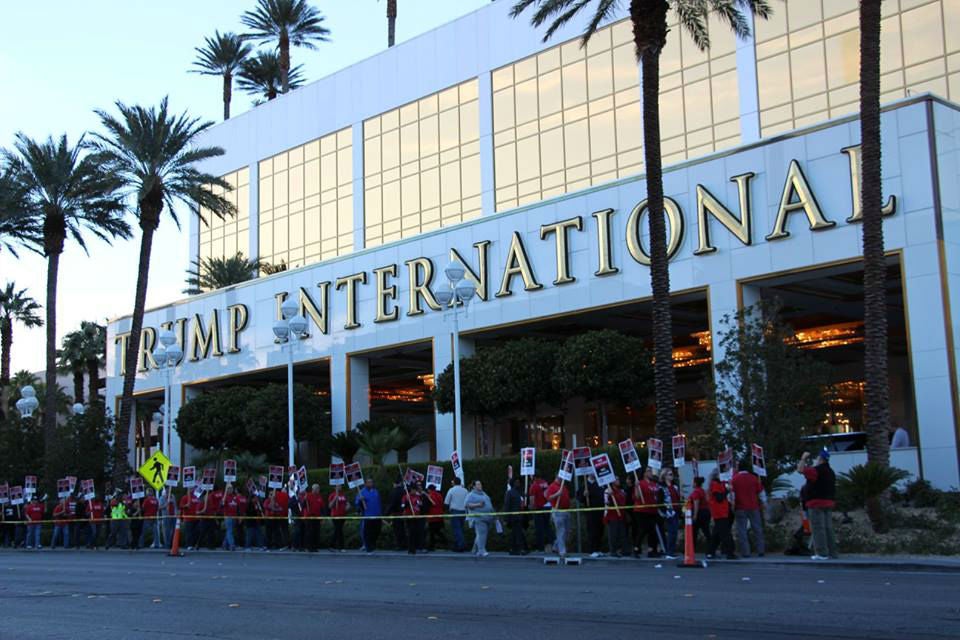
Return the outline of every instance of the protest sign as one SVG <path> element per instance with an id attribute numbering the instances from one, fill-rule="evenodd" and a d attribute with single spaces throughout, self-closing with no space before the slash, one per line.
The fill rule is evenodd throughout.
<path id="1" fill-rule="evenodd" d="M 283 485 L 284 466 L 279 465 L 270 465 L 268 469 L 268 478 L 267 487 L 273 489 L 280 489 Z"/>
<path id="2" fill-rule="evenodd" d="M 732 480 L 733 472 L 733 451 L 729 448 L 727 448 L 718 455 L 717 463 L 721 481 L 728 481 Z"/>
<path id="3" fill-rule="evenodd" d="M 361 468 L 360 463 L 355 462 L 345 466 L 344 471 L 348 488 L 353 489 L 363 485 L 364 481 Z"/>
<path id="4" fill-rule="evenodd" d="M 224 482 L 229 483 L 235 483 L 237 480 L 237 462 L 233 459 L 228 459 L 223 462 L 224 470 L 223 472 L 224 476 Z"/>
<path id="5" fill-rule="evenodd" d="M 248 496 L 252 496 L 257 495 L 257 486 L 252 478 L 248 478 L 245 485 L 245 489 Z"/>
<path id="6" fill-rule="evenodd" d="M 196 478 L 196 466 L 188 466 L 183 468 L 183 486 L 186 488 L 193 488 L 197 485 Z"/>
<path id="7" fill-rule="evenodd" d="M 10 505 L 22 505 L 24 501 L 24 488 L 21 486 L 14 486 L 9 489 Z"/>
<path id="8" fill-rule="evenodd" d="M 217 469 L 214 467 L 208 467 L 203 470 L 201 482 L 201 485 L 204 491 L 212 491 L 214 487 Z"/>
<path id="9" fill-rule="evenodd" d="M 135 476 L 130 478 L 130 485 L 131 497 L 135 499 L 141 499 L 145 497 L 144 480 L 140 477 Z"/>
<path id="10" fill-rule="evenodd" d="M 461 464 L 460 456 L 458 451 L 453 451 L 450 458 L 454 475 L 460 479 L 461 483 L 465 483 L 463 470 Z"/>
<path id="11" fill-rule="evenodd" d="M 72 494 L 76 487 L 78 480 L 77 476 L 66 476 L 69 486 L 69 490 Z"/>
<path id="12" fill-rule="evenodd" d="M 28 496 L 35 494 L 37 489 L 38 479 L 36 475 L 28 475 L 24 477 L 23 493 Z"/>
<path id="13" fill-rule="evenodd" d="M 180 467 L 171 465 L 167 470 L 167 476 L 165 484 L 168 487 L 177 487 L 179 483 L 180 477 Z"/>
<path id="14" fill-rule="evenodd" d="M 533 447 L 526 447 L 521 449 L 521 453 L 520 476 L 531 476 L 535 475 L 535 467 L 536 449 Z"/>
<path id="15" fill-rule="evenodd" d="M 694 478 L 700 477 L 699 462 L 696 458 L 691 459 L 692 474 Z"/>
<path id="16" fill-rule="evenodd" d="M 203 496 L 204 490 L 201 484 L 196 484 L 196 485 L 193 490 L 193 494 L 196 499 L 200 499 Z"/>
<path id="17" fill-rule="evenodd" d="M 573 459 L 573 452 L 569 450 L 563 449 L 561 456 L 561 463 L 557 475 L 561 480 L 569 482 L 572 481 L 575 469 Z"/>
<path id="18" fill-rule="evenodd" d="M 0 485 L 0 505 L 7 504 L 9 501 L 9 487 L 7 483 L 3 483 L 5 484 Z"/>
<path id="19" fill-rule="evenodd" d="M 662 468 L 663 452 L 663 443 L 661 440 L 654 438 L 647 439 L 648 457 L 648 466 L 658 472 Z"/>
<path id="20" fill-rule="evenodd" d="M 68 480 L 66 478 L 62 479 L 57 479 L 57 494 L 58 498 L 68 498 L 71 493 Z"/>
<path id="21" fill-rule="evenodd" d="M 297 471 L 296 478 L 297 476 L 297 482 L 301 491 L 306 491 L 308 487 L 308 475 L 307 470 L 305 466 L 301 466 Z"/>
<path id="22" fill-rule="evenodd" d="M 442 466 L 434 465 L 428 465 L 426 476 L 426 485 L 428 486 L 433 485 L 438 490 L 442 490 L 442 485 L 444 470 Z"/>
<path id="23" fill-rule="evenodd" d="M 631 438 L 619 443 L 619 450 L 626 473 L 635 472 L 641 468 L 641 464 L 634 444 Z"/>
<path id="24" fill-rule="evenodd" d="M 345 484 L 345 473 L 344 469 L 345 465 L 342 463 L 331 463 L 329 467 L 329 484 L 332 486 L 337 486 Z"/>
<path id="25" fill-rule="evenodd" d="M 265 497 L 268 483 L 267 477 L 261 474 L 258 478 L 258 484 L 257 495 L 262 498 Z"/>
<path id="26" fill-rule="evenodd" d="M 93 479 L 88 479 L 81 481 L 81 490 L 84 500 L 93 500 L 96 496 L 95 488 L 95 484 Z"/>
<path id="27" fill-rule="evenodd" d="M 680 467 L 684 466 L 685 460 L 686 436 L 682 434 L 672 436 L 673 463 L 675 467 Z"/>
<path id="28" fill-rule="evenodd" d="M 767 477 L 767 471 L 765 463 L 764 450 L 760 445 L 754 443 L 751 446 L 752 462 L 752 466 L 754 473 L 761 477 Z"/>
<path id="29" fill-rule="evenodd" d="M 589 447 L 579 447 L 574 449 L 573 450 L 573 459 L 575 470 L 575 475 L 579 477 L 582 476 L 588 476 L 593 474 L 593 468 L 591 462 L 591 452 Z"/>
<path id="30" fill-rule="evenodd" d="M 403 479 L 405 484 L 409 485 L 416 482 L 423 483 L 425 478 L 424 475 L 408 467 L 404 475 Z"/>
<path id="31" fill-rule="evenodd" d="M 616 479 L 610 458 L 606 453 L 601 453 L 591 458 L 592 467 L 596 475 L 598 484 L 602 486 L 606 486 L 610 484 Z"/>

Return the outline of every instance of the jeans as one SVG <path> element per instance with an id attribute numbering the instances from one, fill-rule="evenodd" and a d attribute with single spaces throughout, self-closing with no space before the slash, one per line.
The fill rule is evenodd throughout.
<path id="1" fill-rule="evenodd" d="M 549 545 L 553 543 L 553 533 L 550 526 L 550 514 L 549 510 L 545 509 L 534 514 L 533 519 L 534 519 L 536 550 L 543 550 Z"/>
<path id="2" fill-rule="evenodd" d="M 734 544 L 731 536 L 730 519 L 727 517 L 714 520 L 713 527 L 707 554 L 711 556 L 716 554 L 718 548 L 722 550 L 724 554 L 730 557 L 734 555 Z"/>
<path id="3" fill-rule="evenodd" d="M 341 518 L 335 518 L 333 521 L 333 532 L 330 545 L 330 548 L 336 550 L 342 550 L 344 547 L 344 527 L 345 521 Z"/>
<path id="4" fill-rule="evenodd" d="M 445 533 L 445 524 L 442 520 L 438 522 L 429 522 L 428 527 L 429 535 L 428 550 L 433 550 L 437 548 L 438 541 L 443 547 L 447 547 L 447 541 Z"/>
<path id="5" fill-rule="evenodd" d="M 591 553 L 598 553 L 602 552 L 602 543 L 604 527 L 603 524 L 603 513 L 599 511 L 586 512 L 586 517 L 587 533 L 589 549 Z"/>
<path id="6" fill-rule="evenodd" d="M 473 523 L 475 534 L 473 552 L 479 555 L 487 554 L 486 545 L 489 528 L 489 522 L 483 519 L 476 519 Z"/>
<path id="7" fill-rule="evenodd" d="M 145 544 L 146 534 L 148 530 L 151 531 L 152 541 L 151 543 L 154 548 L 159 548 L 160 537 L 159 532 L 160 521 L 156 518 L 143 520 L 141 522 L 141 528 L 139 533 L 137 546 L 140 548 L 145 548 Z"/>
<path id="8" fill-rule="evenodd" d="M 40 541 L 41 525 L 37 524 L 27 525 L 26 546 L 28 548 L 40 548 Z"/>
<path id="9" fill-rule="evenodd" d="M 84 533 L 85 543 L 88 548 L 95 548 L 98 542 L 101 526 L 99 522 L 89 522 L 82 530 Z"/>
<path id="10" fill-rule="evenodd" d="M 832 518 L 832 509 L 824 508 L 810 508 L 809 511 L 815 553 L 820 556 L 834 558 L 838 557 L 837 547 L 834 532 Z"/>
<path id="11" fill-rule="evenodd" d="M 627 539 L 626 524 L 624 520 L 610 520 L 607 524 L 609 550 L 612 555 L 619 555 L 623 552 L 629 555 L 629 550 L 627 550 Z"/>
<path id="12" fill-rule="evenodd" d="M 764 554 L 765 548 L 762 524 L 759 510 L 735 510 L 735 519 L 737 535 L 737 545 L 741 555 L 745 556 L 749 556 L 751 550 L 749 542 L 747 525 L 749 524 L 754 536 L 755 548 L 758 554 Z"/>
<path id="13" fill-rule="evenodd" d="M 465 550 L 464 532 L 463 530 L 465 519 L 463 515 L 457 515 L 451 519 L 452 528 L 454 539 L 454 551 L 459 552 Z M 463 514 L 463 511 L 451 509 L 450 514 Z"/>
<path id="14" fill-rule="evenodd" d="M 63 548 L 68 548 L 70 545 L 70 531 L 68 523 L 59 524 L 58 522 L 54 527 L 53 537 L 51 543 L 51 548 L 55 548 L 58 542 L 62 540 L 62 544 Z"/>
<path id="15" fill-rule="evenodd" d="M 363 536 L 364 548 L 368 553 L 372 552 L 376 549 L 377 541 L 381 531 L 382 523 L 380 519 L 363 520 Z"/>
<path id="16" fill-rule="evenodd" d="M 129 543 L 129 522 L 125 519 L 115 519 L 110 521 L 109 531 L 105 546 L 108 548 L 114 544 L 121 547 L 126 547 Z"/>
<path id="17" fill-rule="evenodd" d="M 171 549 L 176 528 L 176 517 L 165 517 L 162 519 L 163 539 L 165 543 L 165 548 Z M 181 523 L 181 528 L 184 526 Z M 181 530 L 181 535 L 184 533 Z"/>
<path id="18" fill-rule="evenodd" d="M 566 539 L 570 521 L 570 514 L 566 512 L 553 511 L 552 518 L 556 533 L 555 544 L 557 551 L 561 556 L 565 556 L 567 552 L 566 545 Z"/>
<path id="19" fill-rule="evenodd" d="M 678 536 L 679 522 L 679 516 L 676 513 L 672 516 L 664 518 L 665 538 L 665 551 L 666 555 L 676 555 L 676 545 Z"/>
<path id="20" fill-rule="evenodd" d="M 657 514 L 653 512 L 633 512 L 634 545 L 638 553 L 642 553 L 643 549 L 643 542 L 645 536 L 649 549 L 649 555 L 653 557 L 658 555 L 662 546 L 658 518 Z"/>
<path id="21" fill-rule="evenodd" d="M 249 548 L 254 547 L 262 548 L 266 547 L 266 542 L 260 522 L 256 520 L 248 520 L 245 529 L 245 547 Z"/>
<path id="22" fill-rule="evenodd" d="M 231 551 L 235 550 L 234 530 L 235 520 L 234 518 L 224 518 L 225 532 L 225 537 L 223 545 L 225 548 Z"/>
<path id="23" fill-rule="evenodd" d="M 520 516 L 513 516 L 513 520 L 509 522 L 509 527 L 511 531 L 511 554 L 527 553 L 527 547 L 525 531 L 523 527 L 523 523 Z"/>

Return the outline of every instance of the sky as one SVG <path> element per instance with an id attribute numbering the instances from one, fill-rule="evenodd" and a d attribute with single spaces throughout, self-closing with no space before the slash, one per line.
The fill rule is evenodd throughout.
<path id="1" fill-rule="evenodd" d="M 188 73 L 197 47 L 216 30 L 242 32 L 239 16 L 255 4 L 254 0 L 48 0 L 44 2 L 2 2 L 0 20 L 0 147 L 10 149 L 17 131 L 39 139 L 66 133 L 72 143 L 86 132 L 99 130 L 94 109 L 110 110 L 115 101 L 153 106 L 168 95 L 171 109 L 215 121 L 222 117 L 221 79 Z M 61 259 L 57 303 L 57 338 L 79 327 L 81 320 L 104 321 L 132 312 L 140 236 L 137 232 L 133 239 L 110 245 L 89 236 L 88 253 L 69 243 Z M 381 51 L 386 45 L 385 0 L 312 0 L 326 17 L 325 25 L 332 30 L 331 41 L 314 50 L 294 49 L 292 63 L 304 65 L 304 77 L 310 82 Z M 181 298 L 189 260 L 186 215 L 181 215 L 182 231 L 168 217 L 163 220 L 154 240 L 147 300 L 147 308 Z M 484 6 L 489 0 L 398 0 L 397 42 L 401 42 Z M 0 285 L 12 280 L 43 305 L 46 285 L 46 262 L 43 257 L 20 251 L 20 260 L 0 251 Z M 42 371 L 45 363 L 45 329 L 13 327 L 12 370 Z M 250 108 L 250 98 L 235 90 L 232 111 L 235 115 Z"/>

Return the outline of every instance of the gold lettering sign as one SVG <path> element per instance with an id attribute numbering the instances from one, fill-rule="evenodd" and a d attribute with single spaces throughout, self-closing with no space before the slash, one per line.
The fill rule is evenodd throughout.
<path id="1" fill-rule="evenodd" d="M 749 189 L 750 180 L 755 174 L 751 172 L 732 177 L 731 181 L 736 183 L 738 188 L 740 214 L 737 218 L 703 186 L 698 184 L 696 189 L 697 193 L 698 248 L 694 252 L 695 256 L 715 252 L 717 248 L 710 244 L 709 225 L 707 214 L 712 216 L 745 245 L 749 246 L 751 242 L 751 205 Z"/>
<path id="2" fill-rule="evenodd" d="M 194 362 L 205 359 L 211 355 L 218 357 L 222 356 L 220 335 L 219 314 L 218 309 L 213 309 L 211 320 L 208 327 L 204 329 L 202 317 L 198 314 L 194 314 L 192 323 L 193 327 L 191 344 L 190 361 Z"/>
<path id="3" fill-rule="evenodd" d="M 361 326 L 357 319 L 357 284 L 367 284 L 367 272 L 360 272 L 346 276 L 337 278 L 335 282 L 335 287 L 338 291 L 342 288 L 346 288 L 347 319 L 344 325 L 344 330 L 353 330 Z"/>
<path id="4" fill-rule="evenodd" d="M 542 285 L 537 282 L 535 277 L 519 233 L 515 231 L 512 235 L 511 243 L 508 252 L 500 288 L 495 297 L 506 297 L 512 295 L 511 282 L 514 277 L 519 275 L 523 279 L 525 291 L 532 291 L 541 289 Z"/>
<path id="5" fill-rule="evenodd" d="M 610 224 L 610 218 L 614 213 L 614 209 L 606 209 L 592 213 L 597 222 L 598 268 L 594 275 L 599 277 L 616 274 L 620 269 L 612 265 L 611 229 Z"/>
<path id="6" fill-rule="evenodd" d="M 766 238 L 767 241 L 788 237 L 791 233 L 785 229 L 788 215 L 798 211 L 803 211 L 808 220 L 811 230 L 820 230 L 833 227 L 836 223 L 825 218 L 800 166 L 796 160 L 791 160 L 773 230 Z"/>
<path id="7" fill-rule="evenodd" d="M 388 284 L 388 278 L 397 276 L 397 264 L 377 268 L 373 270 L 377 290 L 376 297 L 376 315 L 374 322 L 379 323 L 396 320 L 398 317 L 398 311 L 396 307 L 389 309 L 388 308 L 397 297 L 397 289 L 396 285 Z"/>
<path id="8" fill-rule="evenodd" d="M 156 340 L 157 334 L 155 329 L 151 327 L 144 327 L 141 332 L 141 337 L 138 358 L 138 371 L 146 371 L 152 368 L 158 368 L 158 365 L 153 357 L 152 352 L 156 345 Z"/>
<path id="9" fill-rule="evenodd" d="M 126 372 L 126 356 L 129 342 L 130 332 L 117 334 L 114 341 L 120 348 L 119 358 L 120 364 L 120 375 L 124 376 Z"/>
<path id="10" fill-rule="evenodd" d="M 421 297 L 432 310 L 439 310 L 440 306 L 433 295 L 429 287 L 432 280 L 433 270 L 433 262 L 427 258 L 422 257 L 404 262 L 408 270 L 409 286 L 409 307 L 406 316 L 416 316 L 425 312 L 420 305 Z"/>
<path id="11" fill-rule="evenodd" d="M 580 215 L 566 220 L 547 225 L 542 225 L 540 229 L 540 238 L 545 240 L 548 235 L 555 234 L 556 275 L 553 285 L 559 285 L 575 282 L 576 278 L 570 275 L 569 268 L 568 230 L 572 228 L 578 231 L 582 230 L 582 219 Z"/>
<path id="12" fill-rule="evenodd" d="M 236 304 L 227 307 L 227 311 L 229 319 L 229 336 L 227 353 L 236 353 L 240 352 L 238 336 L 240 332 L 246 328 L 249 316 L 247 307 L 243 304 Z"/>
<path id="13" fill-rule="evenodd" d="M 646 198 L 631 211 L 627 226 L 627 240 L 628 250 L 634 260 L 643 265 L 649 266 L 652 262 L 642 245 L 640 223 L 644 213 L 648 210 Z M 682 241 L 684 228 L 683 219 L 679 205 L 672 198 L 664 197 L 664 208 L 669 222 L 670 232 L 667 247 L 667 255 L 668 261 L 679 249 Z"/>
<path id="14" fill-rule="evenodd" d="M 845 220 L 849 223 L 862 222 L 862 188 L 861 179 L 862 175 L 861 166 L 861 145 L 855 145 L 841 149 L 842 154 L 848 155 L 852 205 L 852 214 Z M 897 201 L 895 195 L 890 195 L 886 203 L 881 210 L 881 216 L 889 216 L 895 214 Z"/>
<path id="15" fill-rule="evenodd" d="M 459 262 L 465 268 L 465 274 L 464 278 L 473 282 L 477 289 L 476 296 L 482 301 L 488 300 L 487 275 L 487 261 L 488 251 L 491 241 L 481 241 L 473 245 L 477 253 L 478 265 L 478 270 L 474 271 L 466 260 L 464 260 L 457 250 L 453 248 L 450 249 L 450 260 Z"/>

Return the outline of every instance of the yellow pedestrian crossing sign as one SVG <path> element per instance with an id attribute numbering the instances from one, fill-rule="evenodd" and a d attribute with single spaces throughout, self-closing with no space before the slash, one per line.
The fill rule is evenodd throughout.
<path id="1" fill-rule="evenodd" d="M 157 451 L 139 468 L 138 472 L 146 481 L 151 486 L 158 491 L 163 487 L 167 478 L 167 472 L 172 463 L 161 451 Z"/>

